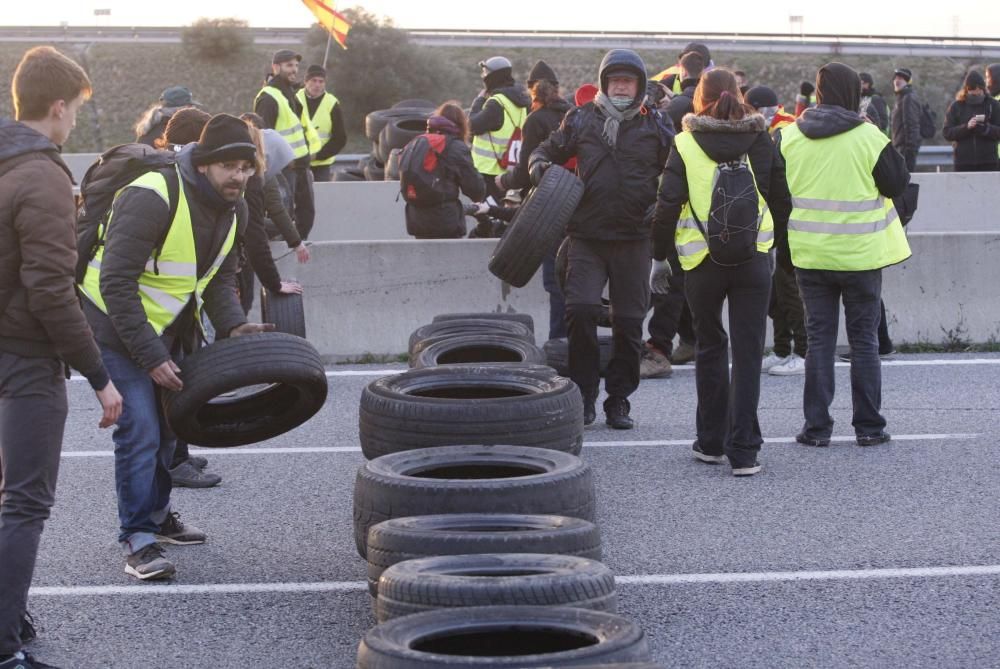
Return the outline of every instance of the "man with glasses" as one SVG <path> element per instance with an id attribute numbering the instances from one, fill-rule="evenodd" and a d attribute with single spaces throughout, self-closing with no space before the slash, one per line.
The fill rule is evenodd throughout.
<path id="1" fill-rule="evenodd" d="M 100 246 L 80 286 L 84 308 L 110 376 L 124 397 L 124 409 L 113 434 L 120 534 L 118 538 L 126 556 L 125 572 L 141 580 L 171 578 L 176 567 L 164 557 L 161 542 L 179 545 L 201 544 L 206 538 L 203 532 L 182 522 L 170 506 L 171 480 L 169 471 L 176 439 L 167 428 L 159 397 L 163 390 L 179 391 L 184 387 L 176 362 L 196 345 L 202 322 L 202 305 L 215 327 L 217 338 L 261 332 L 274 327 L 247 322 L 237 297 L 235 279 L 238 262 L 235 241 L 246 228 L 247 210 L 242 195 L 247 179 L 254 174 L 256 150 L 247 125 L 231 115 L 219 114 L 207 123 L 198 142 L 187 145 L 177 155 L 177 165 L 140 176 L 116 195 Z"/>

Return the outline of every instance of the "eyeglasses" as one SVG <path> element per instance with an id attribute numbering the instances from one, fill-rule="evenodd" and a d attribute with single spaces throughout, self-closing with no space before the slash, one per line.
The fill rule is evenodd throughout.
<path id="1" fill-rule="evenodd" d="M 239 173 L 251 177 L 256 173 L 256 169 L 253 165 L 245 167 L 235 163 L 230 163 L 218 163 L 222 170 L 231 174 L 235 174 Z"/>

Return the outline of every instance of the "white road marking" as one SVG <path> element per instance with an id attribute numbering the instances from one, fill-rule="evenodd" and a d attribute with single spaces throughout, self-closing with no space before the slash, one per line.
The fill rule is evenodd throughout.
<path id="1" fill-rule="evenodd" d="M 616 583 L 620 585 L 644 585 L 648 586 L 702 584 L 759 583 L 793 581 L 848 580 L 870 580 L 900 578 L 926 578 L 1000 576 L 1000 565 L 962 566 L 811 571 L 797 571 L 630 575 L 616 576 Z M 247 583 L 174 585 L 170 584 L 149 584 L 90 586 L 41 586 L 31 588 L 30 595 L 36 597 L 150 596 L 165 595 L 283 594 L 362 591 L 368 589 L 364 581 L 340 581 L 334 582 Z"/>

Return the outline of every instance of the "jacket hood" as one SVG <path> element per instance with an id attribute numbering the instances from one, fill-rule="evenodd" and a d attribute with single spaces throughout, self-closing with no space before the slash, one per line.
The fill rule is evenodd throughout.
<path id="1" fill-rule="evenodd" d="M 544 106 L 544 108 L 563 113 L 574 107 L 564 98 L 559 98 L 559 99 L 551 101 Z"/>
<path id="2" fill-rule="evenodd" d="M 691 133 L 698 144 L 713 161 L 721 162 L 734 160 L 747 153 L 761 132 L 767 132 L 767 123 L 763 115 L 754 113 L 738 120 L 723 120 L 708 116 L 702 116 L 689 113 L 682 118 L 682 129 Z"/>
<path id="3" fill-rule="evenodd" d="M 604 56 L 599 68 L 599 87 L 601 92 L 607 94 L 607 75 L 609 71 L 616 69 L 626 69 L 634 73 L 639 77 L 636 100 L 640 100 L 646 95 L 647 79 L 646 67 L 640 55 L 634 51 L 626 49 L 613 49 Z"/>
<path id="4" fill-rule="evenodd" d="M 74 182 L 70 171 L 60 157 L 60 148 L 47 137 L 20 122 L 0 117 L 0 162 L 8 160 L 28 153 L 39 152 L 45 152 L 70 175 L 70 179 Z"/>
<path id="5" fill-rule="evenodd" d="M 850 67 L 838 62 L 832 62 L 820 68 L 818 72 L 816 86 L 816 99 L 818 105 L 837 106 L 856 113 L 859 109 L 860 103 L 861 80 L 858 74 Z"/>
<path id="6" fill-rule="evenodd" d="M 270 129 L 262 129 L 262 134 L 265 156 L 266 168 L 264 178 L 268 179 L 272 176 L 280 172 L 290 163 L 294 160 L 294 152 L 288 143 L 276 130 Z"/>
<path id="7" fill-rule="evenodd" d="M 864 122 L 864 118 L 856 111 L 849 111 L 841 106 L 821 105 L 806 110 L 796 121 L 797 126 L 802 133 L 811 139 L 820 139 L 837 135 L 851 130 Z"/>
<path id="8" fill-rule="evenodd" d="M 151 112 L 143 124 L 141 134 L 145 135 L 162 122 L 168 121 L 181 107 L 160 107 Z"/>
<path id="9" fill-rule="evenodd" d="M 489 92 L 491 96 L 497 94 L 501 94 L 505 96 L 517 106 L 530 109 L 532 101 L 530 96 L 526 90 L 516 85 L 510 85 L 492 90 Z"/>
<path id="10" fill-rule="evenodd" d="M 193 185 L 197 183 L 197 178 L 198 172 L 192 161 L 192 153 L 197 146 L 197 142 L 192 142 L 180 148 L 176 153 L 176 159 L 182 178 L 188 183 Z"/>

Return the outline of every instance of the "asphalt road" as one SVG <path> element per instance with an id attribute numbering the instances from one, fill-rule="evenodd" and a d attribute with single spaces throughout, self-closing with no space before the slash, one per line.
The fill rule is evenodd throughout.
<path id="1" fill-rule="evenodd" d="M 995 439 L 1000 427 L 999 355 L 899 356 L 884 368 L 884 411 L 896 440 L 883 447 L 859 448 L 851 439 L 848 369 L 838 367 L 835 435 L 845 437 L 828 449 L 811 449 L 790 443 L 801 423 L 801 378 L 763 377 L 760 422 L 769 442 L 762 453 L 763 473 L 748 479 L 734 479 L 726 467 L 697 464 L 688 452 L 694 424 L 694 378 L 691 368 L 677 370 L 671 379 L 644 382 L 632 400 L 637 430 L 617 433 L 601 424 L 587 430 L 583 456 L 595 469 L 606 564 L 619 576 L 620 613 L 642 624 L 657 660 L 670 667 L 1000 667 L 1000 450 Z M 43 538 L 30 605 L 42 633 L 31 649 L 42 659 L 66 668 L 208 667 L 353 667 L 358 640 L 374 622 L 363 580 L 366 566 L 354 551 L 351 529 L 351 489 L 361 455 L 357 449 L 357 404 L 362 388 L 374 376 L 342 376 L 401 367 L 333 367 L 328 404 L 311 422 L 291 433 L 255 447 L 208 453 L 211 468 L 225 479 L 216 490 L 177 490 L 174 507 L 211 537 L 206 545 L 168 549 L 179 570 L 173 585 L 139 584 L 125 574 L 117 545 L 111 433 L 96 429 L 99 413 L 85 383 L 70 382 L 71 407 L 56 506 Z"/>

